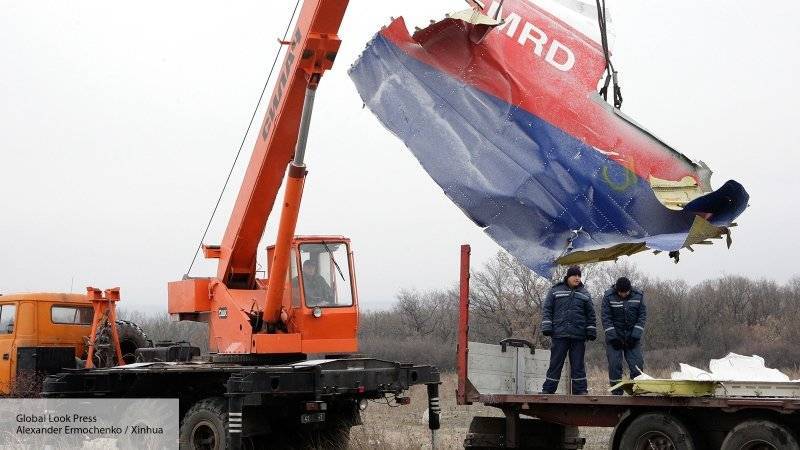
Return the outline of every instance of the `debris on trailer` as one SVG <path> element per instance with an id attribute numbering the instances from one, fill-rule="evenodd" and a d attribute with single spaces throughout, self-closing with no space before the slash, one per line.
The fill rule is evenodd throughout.
<path id="1" fill-rule="evenodd" d="M 730 353 L 722 358 L 709 360 L 709 372 L 684 363 L 680 363 L 680 371 L 672 372 L 670 379 L 655 379 L 644 373 L 632 380 L 625 380 L 609 389 L 623 388 L 630 395 L 657 395 L 689 397 L 712 396 L 779 397 L 800 397 L 800 380 L 791 381 L 787 375 L 776 369 L 766 367 L 764 359 L 758 355 L 748 356 Z"/>
<path id="2" fill-rule="evenodd" d="M 673 397 L 696 397 L 713 396 L 719 384 L 718 382 L 710 381 L 684 380 L 658 379 L 636 379 L 634 380 L 625 380 L 617 384 L 610 389 L 621 389 L 630 395 L 653 395 Z"/>
<path id="3" fill-rule="evenodd" d="M 779 370 L 766 367 L 765 360 L 758 355 L 746 356 L 731 352 L 721 359 L 711 359 L 709 363 L 709 372 L 684 364 L 680 364 L 680 370 L 671 374 L 671 378 L 675 380 L 747 381 L 762 382 L 789 382 L 790 378 Z"/>
<path id="4" fill-rule="evenodd" d="M 395 19 L 374 37 L 349 72 L 365 104 L 389 130 L 399 137 L 454 203 L 499 244 L 537 273 L 548 276 L 556 265 L 609 260 L 649 249 L 668 253 L 677 260 L 679 250 L 726 236 L 730 246 L 730 227 L 747 206 L 749 194 L 733 179 L 715 191 L 710 186 L 711 171 L 701 162 L 695 162 L 664 143 L 600 97 L 595 89 L 606 66 L 605 52 L 597 42 L 540 7 L 524 0 L 506 0 L 500 9 L 496 0 L 480 11 L 460 12 L 410 35 L 402 18 Z"/>

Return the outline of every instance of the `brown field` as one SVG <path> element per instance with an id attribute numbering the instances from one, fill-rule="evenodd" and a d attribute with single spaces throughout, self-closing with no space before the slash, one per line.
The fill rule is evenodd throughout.
<path id="1" fill-rule="evenodd" d="M 411 404 L 406 406 L 392 407 L 372 401 L 362 415 L 364 425 L 353 428 L 351 432 L 350 449 L 372 449 L 376 448 L 397 449 L 422 449 L 431 448 L 430 433 L 422 416 L 427 408 L 427 394 L 424 386 L 415 386 L 410 393 L 412 400 Z M 459 406 L 455 403 L 456 376 L 452 373 L 447 373 L 442 376 L 443 383 L 440 389 L 441 409 L 441 428 L 438 432 L 438 448 L 449 449 L 463 448 L 463 441 L 472 417 L 477 415 L 492 416 L 502 416 L 500 410 L 479 405 Z M 581 428 L 581 435 L 587 439 L 586 449 L 598 450 L 607 448 L 607 440 L 612 429 L 598 428 Z M 590 393 L 602 394 L 607 386 L 607 374 L 602 370 L 594 369 L 590 371 Z"/>

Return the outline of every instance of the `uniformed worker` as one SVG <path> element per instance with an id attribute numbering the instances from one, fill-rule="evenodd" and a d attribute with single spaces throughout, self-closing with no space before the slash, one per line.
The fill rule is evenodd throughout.
<path id="1" fill-rule="evenodd" d="M 571 373 L 571 394 L 584 395 L 588 393 L 588 387 L 584 362 L 585 342 L 596 338 L 596 317 L 590 294 L 581 281 L 581 272 L 579 266 L 570 266 L 564 280 L 551 288 L 545 300 L 541 328 L 544 335 L 552 338 L 549 369 L 541 393 L 554 394 L 557 388 L 565 359 L 569 354 Z"/>
<path id="2" fill-rule="evenodd" d="M 606 351 L 608 360 L 609 378 L 610 387 L 622 381 L 623 371 L 623 356 L 627 363 L 631 380 L 640 375 L 644 367 L 644 362 L 641 345 L 646 319 L 646 307 L 643 300 L 643 292 L 633 288 L 630 279 L 621 276 L 616 282 L 612 288 L 606 291 L 603 299 L 601 316 L 605 333 Z M 622 389 L 615 389 L 611 394 L 622 395 Z"/>

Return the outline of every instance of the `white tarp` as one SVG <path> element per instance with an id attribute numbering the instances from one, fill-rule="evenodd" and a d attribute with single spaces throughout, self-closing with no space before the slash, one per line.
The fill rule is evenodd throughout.
<path id="1" fill-rule="evenodd" d="M 679 371 L 672 372 L 671 379 L 676 380 L 707 381 L 741 381 L 764 382 L 787 382 L 791 381 L 787 375 L 776 369 L 766 368 L 764 359 L 758 355 L 748 356 L 741 355 L 734 353 L 730 353 L 723 358 L 709 360 L 709 372 L 681 362 Z M 638 377 L 635 379 L 652 379 L 643 373 L 642 378 Z"/>
<path id="2" fill-rule="evenodd" d="M 751 357 L 730 353 L 721 359 L 711 359 L 709 366 L 710 370 L 715 379 L 723 380 L 750 381 L 785 382 L 790 381 L 789 377 L 778 370 L 766 367 L 764 359 L 758 355 L 749 356 Z"/>
<path id="3" fill-rule="evenodd" d="M 676 372 L 672 372 L 671 379 L 678 380 L 688 380 L 705 381 L 709 381 L 713 379 L 713 375 L 711 373 L 687 364 L 682 363 L 679 364 L 680 370 Z"/>

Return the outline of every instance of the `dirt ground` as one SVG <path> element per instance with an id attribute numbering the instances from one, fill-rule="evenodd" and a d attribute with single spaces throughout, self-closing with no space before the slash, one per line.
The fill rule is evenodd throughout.
<path id="1" fill-rule="evenodd" d="M 395 449 L 431 449 L 431 437 L 428 429 L 425 413 L 427 406 L 427 394 L 424 386 L 416 386 L 411 391 L 411 404 L 406 406 L 392 407 L 376 402 L 370 402 L 368 407 L 362 414 L 364 425 L 352 428 L 350 445 L 351 449 L 372 449 L 376 448 Z M 463 441 L 472 417 L 477 415 L 490 416 L 503 416 L 499 410 L 478 405 L 458 406 L 455 401 L 456 379 L 455 374 L 443 374 L 443 383 L 440 388 L 441 418 L 441 428 L 438 432 L 438 448 L 447 449 L 456 449 L 463 448 Z M 581 428 L 581 435 L 587 439 L 585 449 L 597 450 L 606 449 L 611 429 L 599 428 Z M 599 371 L 590 371 L 590 393 L 601 394 L 606 387 L 606 375 Z"/>

